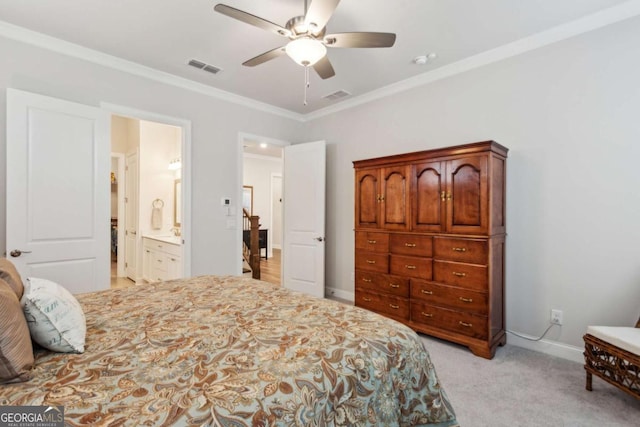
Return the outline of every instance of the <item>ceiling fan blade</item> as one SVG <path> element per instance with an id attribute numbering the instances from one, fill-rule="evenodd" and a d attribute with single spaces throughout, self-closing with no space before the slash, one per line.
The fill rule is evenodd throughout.
<path id="1" fill-rule="evenodd" d="M 337 33 L 324 36 L 324 42 L 326 46 L 342 48 L 376 48 L 391 47 L 395 44 L 396 35 L 392 33 L 366 32 L 350 32 L 346 33 Z"/>
<path id="2" fill-rule="evenodd" d="M 271 50 L 264 53 L 244 62 L 242 65 L 252 67 L 263 63 L 281 56 L 285 54 L 285 47 L 283 46 Z"/>
<path id="3" fill-rule="evenodd" d="M 305 17 L 305 24 L 308 26 L 313 23 L 316 27 L 313 33 L 319 33 L 326 25 L 330 19 L 341 0 L 312 0 Z"/>
<path id="4" fill-rule="evenodd" d="M 327 79 L 334 76 L 335 72 L 327 56 L 326 55 L 312 66 L 313 68 L 322 79 Z"/>
<path id="5" fill-rule="evenodd" d="M 214 8 L 214 10 L 222 14 L 262 29 L 287 37 L 291 35 L 291 32 L 285 28 L 266 20 L 243 11 L 223 4 L 217 4 Z"/>

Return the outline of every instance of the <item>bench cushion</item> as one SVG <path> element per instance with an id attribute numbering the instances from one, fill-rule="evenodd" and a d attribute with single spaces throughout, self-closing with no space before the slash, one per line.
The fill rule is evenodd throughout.
<path id="1" fill-rule="evenodd" d="M 602 340 L 636 355 L 640 355 L 640 328 L 628 327 L 593 326 L 589 326 L 586 333 Z"/>

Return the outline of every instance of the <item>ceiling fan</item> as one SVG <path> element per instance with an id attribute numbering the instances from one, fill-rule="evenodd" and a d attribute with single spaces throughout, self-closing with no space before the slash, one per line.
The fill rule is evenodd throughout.
<path id="1" fill-rule="evenodd" d="M 326 47 L 343 48 L 372 48 L 393 47 L 397 35 L 393 33 L 367 32 L 351 32 L 330 34 L 326 35 L 326 26 L 334 12 L 340 0 L 312 0 L 309 6 L 304 0 L 305 11 L 304 16 L 297 16 L 290 19 L 284 27 L 235 8 L 222 4 L 218 4 L 214 7 L 215 11 L 241 21 L 291 39 L 286 45 L 270 50 L 244 62 L 243 65 L 253 67 L 286 54 L 299 64 L 307 68 L 312 67 L 323 80 L 334 76 L 335 72 L 331 63 L 326 55 Z"/>

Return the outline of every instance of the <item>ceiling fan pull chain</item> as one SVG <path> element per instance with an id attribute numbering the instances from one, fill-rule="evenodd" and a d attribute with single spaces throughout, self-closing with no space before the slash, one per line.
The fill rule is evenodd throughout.
<path id="1" fill-rule="evenodd" d="M 306 106 L 307 104 L 307 89 L 308 89 L 310 85 L 309 80 L 309 66 L 307 65 L 304 66 L 305 72 L 305 77 L 304 96 L 304 101 L 303 105 Z"/>

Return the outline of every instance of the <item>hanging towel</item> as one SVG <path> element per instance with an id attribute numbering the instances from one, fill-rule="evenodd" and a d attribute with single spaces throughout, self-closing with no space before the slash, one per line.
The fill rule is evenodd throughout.
<path id="1" fill-rule="evenodd" d="M 162 228 L 162 222 L 163 224 L 162 215 L 162 209 L 165 203 L 161 199 L 157 199 L 152 202 L 151 225 L 151 229 L 158 230 Z"/>

